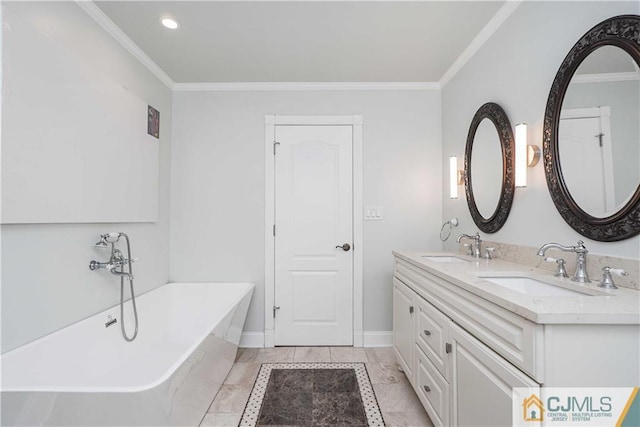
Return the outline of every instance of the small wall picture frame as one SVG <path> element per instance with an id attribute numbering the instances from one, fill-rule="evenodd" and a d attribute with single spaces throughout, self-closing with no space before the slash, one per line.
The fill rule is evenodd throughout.
<path id="1" fill-rule="evenodd" d="M 159 111 L 152 107 L 153 106 L 148 105 L 148 128 L 147 133 L 155 138 L 159 139 L 159 135 L 160 115 Z"/>

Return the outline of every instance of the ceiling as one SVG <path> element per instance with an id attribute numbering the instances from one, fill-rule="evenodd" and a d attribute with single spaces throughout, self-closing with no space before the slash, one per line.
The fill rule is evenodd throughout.
<path id="1" fill-rule="evenodd" d="M 185 1 L 96 1 L 96 5 L 176 83 L 291 82 L 437 82 L 503 5 L 504 1 Z M 168 30 L 160 25 L 159 21 L 162 16 L 171 16 L 181 24 L 179 30 Z"/>

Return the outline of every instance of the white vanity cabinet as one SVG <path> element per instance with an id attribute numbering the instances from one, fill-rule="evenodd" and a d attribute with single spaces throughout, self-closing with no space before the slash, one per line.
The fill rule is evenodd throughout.
<path id="1" fill-rule="evenodd" d="M 394 330 L 393 343 L 397 359 L 435 426 L 512 426 L 512 389 L 516 387 L 631 387 L 640 384 L 640 368 L 637 363 L 640 358 L 640 328 L 637 319 L 625 324 L 595 324 L 590 320 L 584 323 L 566 321 L 567 312 L 552 313 L 555 323 L 546 321 L 537 322 L 514 313 L 519 307 L 513 303 L 495 303 L 460 286 L 463 275 L 429 265 L 423 266 L 418 257 L 401 256 L 397 254 L 393 284 L 394 312 Z M 479 265 L 469 262 L 467 267 L 474 274 Z M 614 304 L 608 296 L 598 304 Z M 500 264 L 494 262 L 490 268 L 500 268 Z M 505 264 L 504 268 L 514 268 Z"/>
<path id="2" fill-rule="evenodd" d="M 394 343 L 395 352 L 402 367 L 435 426 L 459 425 L 464 426 L 511 426 L 511 387 L 538 387 L 536 383 L 457 325 L 447 316 L 398 279 L 394 279 L 394 321 Z M 395 313 L 395 308 L 399 308 L 400 313 Z"/>

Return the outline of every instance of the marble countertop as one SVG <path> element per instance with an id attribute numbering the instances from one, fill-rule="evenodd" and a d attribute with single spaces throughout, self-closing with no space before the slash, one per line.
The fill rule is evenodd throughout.
<path id="1" fill-rule="evenodd" d="M 598 288 L 599 278 L 588 284 L 580 284 L 573 282 L 568 278 L 564 279 L 556 278 L 549 271 L 497 259 L 490 260 L 478 259 L 460 254 L 437 252 L 393 251 L 396 257 L 423 269 L 461 288 L 538 324 L 640 324 L 640 291 L 624 288 L 609 290 Z M 491 282 L 485 279 L 489 277 L 525 277 L 581 293 L 576 295 L 546 296 L 528 295 Z M 442 262 L 428 260 L 428 256 L 435 257 L 449 256 L 464 260 L 466 262 Z"/>

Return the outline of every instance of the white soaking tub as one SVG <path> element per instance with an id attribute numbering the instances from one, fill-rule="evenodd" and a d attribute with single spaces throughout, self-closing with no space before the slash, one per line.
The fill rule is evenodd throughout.
<path id="1" fill-rule="evenodd" d="M 139 319 L 139 335 L 133 342 L 126 342 L 121 335 L 119 305 L 2 355 L 2 425 L 56 425 L 197 426 L 233 364 L 254 286 L 250 283 L 170 283 L 136 297 Z M 127 331 L 133 331 L 131 304 L 127 301 L 125 311 Z M 107 317 L 117 318 L 118 322 L 106 328 Z"/>

